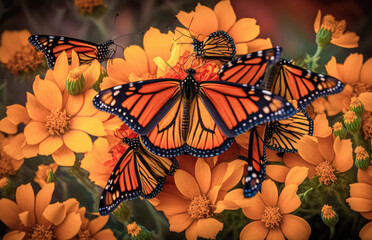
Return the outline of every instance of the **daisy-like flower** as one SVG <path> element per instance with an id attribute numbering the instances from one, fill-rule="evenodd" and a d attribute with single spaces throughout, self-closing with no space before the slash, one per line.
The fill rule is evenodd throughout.
<path id="1" fill-rule="evenodd" d="M 326 40 L 326 46 L 329 42 L 337 46 L 347 48 L 353 48 L 358 47 L 359 36 L 356 35 L 356 33 L 347 31 L 345 33 L 346 25 L 346 20 L 336 21 L 332 15 L 326 15 L 321 18 L 321 11 L 319 10 L 316 18 L 314 22 L 314 30 L 317 34 L 317 38 L 319 39 L 319 35 L 322 35 L 322 39 Z"/>
<path id="2" fill-rule="evenodd" d="M 152 27 L 144 34 L 143 43 L 144 49 L 137 45 L 131 45 L 124 50 L 124 56 L 125 60 L 120 58 L 116 58 L 111 61 L 108 61 L 107 66 L 107 71 L 108 77 L 104 78 L 101 88 L 102 90 L 114 86 L 136 81 L 156 78 L 157 66 L 153 60 L 156 56 L 166 60 L 170 59 L 172 42 L 174 35 L 170 30 L 168 33 L 162 33 L 157 29 Z"/>
<path id="3" fill-rule="evenodd" d="M 62 203 L 58 202 L 50 205 L 50 203 L 55 186 L 53 182 L 45 185 L 35 196 L 34 192 L 30 184 L 22 185 L 17 188 L 16 193 L 16 203 L 10 200 L 5 198 L 0 199 L 0 219 L 11 231 L 7 233 L 4 237 L 5 240 L 10 239 L 70 239 L 75 236 L 78 232 L 82 223 L 78 211 L 79 203 L 74 199 L 69 199 Z"/>
<path id="4" fill-rule="evenodd" d="M 7 144 L 9 140 L 1 132 L 0 134 L 0 178 L 3 177 L 7 177 L 10 175 L 15 175 L 17 170 L 21 167 L 24 161 L 24 159 L 16 159 L 5 152 L 4 148 Z"/>
<path id="5" fill-rule="evenodd" d="M 346 199 L 352 210 L 359 212 L 365 219 L 372 220 L 372 166 L 369 166 L 366 170 L 358 169 L 358 183 L 350 184 L 350 198 Z M 372 233 L 372 221 L 370 221 L 360 230 L 359 237 L 363 240 L 367 239 L 371 239 Z"/>
<path id="6" fill-rule="evenodd" d="M 35 173 L 34 181 L 40 185 L 40 187 L 44 187 L 47 183 L 48 182 L 48 178 L 50 174 L 50 170 L 53 174 L 53 176 L 58 168 L 58 166 L 56 163 L 52 163 L 48 165 L 41 164 L 38 166 L 38 170 Z"/>
<path id="7" fill-rule="evenodd" d="M 190 240 L 200 237 L 214 239 L 219 231 L 223 229 L 223 223 L 214 218 L 214 212 L 219 201 L 223 200 L 226 193 L 240 181 L 242 177 L 245 162 L 240 160 L 235 160 L 231 162 L 221 162 L 212 168 L 203 158 L 193 159 L 195 158 L 188 158 L 180 163 L 180 168 L 175 172 L 173 184 L 173 177 L 168 177 L 163 190 L 156 198 L 150 200 L 157 210 L 162 210 L 169 221 L 171 231 L 180 232 L 185 231 L 186 238 Z"/>
<path id="8" fill-rule="evenodd" d="M 28 39 L 31 35 L 28 30 L 24 29 L 19 31 L 11 31 L 7 30 L 2 33 L 1 37 L 0 58 L 0 62 L 5 64 L 8 69 L 14 74 L 18 74 L 20 72 L 25 72 L 34 71 L 40 66 L 43 61 L 43 54 L 37 51 L 33 46 L 29 44 Z"/>
<path id="9" fill-rule="evenodd" d="M 227 32 L 234 40 L 236 47 L 236 54 L 239 55 L 246 54 L 249 52 L 253 52 L 264 49 L 271 48 L 272 46 L 270 39 L 261 39 L 257 38 L 260 32 L 260 27 L 256 24 L 256 20 L 253 18 L 244 18 L 237 20 L 234 10 L 231 5 L 230 1 L 220 1 L 215 5 L 214 9 L 209 8 L 199 3 L 196 7 L 195 10 L 188 13 L 181 11 L 176 15 L 181 24 L 190 30 L 193 35 L 200 41 L 204 41 L 207 36 L 213 32 L 220 30 Z"/>
<path id="10" fill-rule="evenodd" d="M 289 184 L 285 186 L 279 196 L 278 190 L 274 182 L 270 180 L 265 180 L 262 185 L 261 192 L 258 192 L 254 197 L 244 200 L 248 206 L 243 208 L 242 210 L 245 216 L 253 221 L 245 226 L 240 233 L 240 240 L 251 239 L 308 239 L 311 233 L 311 229 L 308 223 L 304 219 L 289 213 L 291 213 L 301 206 L 301 201 L 299 197 L 296 193 L 298 188 L 298 184 Z"/>
<path id="11" fill-rule="evenodd" d="M 78 233 L 78 239 L 83 240 L 95 239 L 98 240 L 103 239 L 101 240 L 110 239 L 116 239 L 111 229 L 102 229 L 106 224 L 109 219 L 109 216 L 99 216 L 91 220 L 85 217 L 86 212 L 86 208 L 85 207 L 81 207 L 78 212 L 79 212 L 82 224 Z"/>

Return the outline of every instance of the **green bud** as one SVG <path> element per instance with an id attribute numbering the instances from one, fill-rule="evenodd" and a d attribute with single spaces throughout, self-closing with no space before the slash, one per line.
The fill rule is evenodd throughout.
<path id="1" fill-rule="evenodd" d="M 356 113 L 359 117 L 362 117 L 364 110 L 364 106 L 362 102 L 360 101 L 359 101 L 357 97 L 352 97 L 351 100 L 350 107 L 350 111 L 352 111 Z"/>
<path id="2" fill-rule="evenodd" d="M 12 193 L 14 186 L 14 184 L 12 180 L 8 177 L 4 177 L 0 178 L 0 189 L 3 195 L 10 195 Z"/>
<path id="3" fill-rule="evenodd" d="M 355 157 L 355 165 L 359 168 L 364 170 L 367 169 L 371 162 L 370 157 L 366 150 L 362 146 L 358 146 L 354 149 Z"/>
<path id="4" fill-rule="evenodd" d="M 55 175 L 52 169 L 49 169 L 48 172 L 47 181 L 45 182 L 50 183 L 56 182 L 55 181 Z"/>
<path id="5" fill-rule="evenodd" d="M 343 117 L 344 117 L 344 122 L 346 129 L 350 132 L 357 132 L 360 130 L 361 126 L 361 119 L 356 113 L 352 111 L 349 111 L 345 113 Z"/>
<path id="6" fill-rule="evenodd" d="M 332 128 L 335 135 L 340 137 L 340 139 L 345 139 L 345 138 L 347 134 L 347 130 L 346 130 L 341 122 L 336 122 L 333 126 Z"/>
<path id="7" fill-rule="evenodd" d="M 79 68 L 74 68 L 76 69 L 71 70 L 67 78 L 67 80 L 65 84 L 65 87 L 69 94 L 74 95 L 81 93 L 85 86 L 85 82 L 83 74 L 80 70 Z"/>
<path id="8" fill-rule="evenodd" d="M 131 237 L 132 240 L 148 240 L 153 239 L 153 234 L 143 226 L 141 225 L 137 225 L 136 222 L 134 222 L 132 223 L 127 225 L 127 229 L 128 233 Z"/>
<path id="9" fill-rule="evenodd" d="M 108 76 L 106 71 L 104 70 L 103 70 L 100 75 L 97 81 L 93 84 L 91 88 L 98 92 L 100 91 L 100 84 L 103 82 L 103 78 L 107 76 Z"/>
<path id="10" fill-rule="evenodd" d="M 321 28 L 316 35 L 316 41 L 318 45 L 322 47 L 327 46 L 330 42 L 332 35 L 332 31 L 324 28 Z"/>
<path id="11" fill-rule="evenodd" d="M 119 206 L 112 214 L 119 220 L 123 222 L 125 222 L 129 220 L 131 216 L 131 207 L 130 207 L 128 202 L 122 202 Z"/>
<path id="12" fill-rule="evenodd" d="M 331 208 L 333 207 L 328 205 L 324 204 L 321 210 L 321 218 L 324 223 L 329 227 L 333 227 L 337 224 L 338 220 L 338 214 Z"/>

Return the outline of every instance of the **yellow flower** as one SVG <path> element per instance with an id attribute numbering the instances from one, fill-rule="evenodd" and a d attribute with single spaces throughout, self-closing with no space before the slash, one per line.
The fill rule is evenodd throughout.
<path id="1" fill-rule="evenodd" d="M 107 71 L 108 77 L 104 78 L 100 88 L 103 90 L 118 85 L 141 80 L 146 80 L 156 78 L 157 67 L 153 59 L 158 56 L 162 59 L 169 59 L 171 55 L 171 51 L 172 39 L 175 35 L 170 31 L 165 34 L 160 32 L 158 29 L 151 27 L 145 34 L 143 40 L 144 49 L 137 45 L 131 45 L 124 50 L 124 56 L 125 60 L 120 58 L 116 58 L 111 61 L 108 61 L 107 66 Z"/>
<path id="2" fill-rule="evenodd" d="M 102 122 L 98 118 L 91 116 L 98 112 L 92 110 L 92 96 L 89 90 L 79 100 L 68 94 L 70 99 L 66 101 L 66 91 L 63 93 L 55 82 L 48 80 L 41 80 L 37 75 L 33 85 L 34 95 L 28 93 L 26 107 L 31 120 L 25 127 L 24 132 L 27 143 L 31 145 L 38 145 L 38 154 L 45 155 L 51 155 L 56 163 L 63 166 L 70 166 L 74 164 L 75 160 L 75 153 L 86 152 L 92 149 L 92 141 L 89 135 L 98 136 L 102 136 L 106 135 Z M 59 67 L 56 63 L 57 71 Z"/>
<path id="3" fill-rule="evenodd" d="M 278 190 L 274 182 L 270 180 L 265 180 L 262 185 L 261 193 L 260 191 L 254 197 L 250 198 L 245 201 L 248 206 L 242 209 L 245 216 L 253 220 L 253 221 L 245 226 L 240 233 L 240 240 L 251 239 L 308 239 L 311 233 L 311 229 L 308 223 L 303 219 L 290 213 L 296 210 L 301 204 L 301 200 L 296 194 L 298 187 L 296 184 L 292 184 L 286 185 L 278 197 Z"/>
<path id="4" fill-rule="evenodd" d="M 36 239 L 69 239 L 75 236 L 79 231 L 81 224 L 81 220 L 78 211 L 79 202 L 74 199 L 69 199 L 62 203 L 58 202 L 50 205 L 50 203 L 55 186 L 54 183 L 47 184 L 35 195 L 30 183 L 28 184 L 19 186 L 16 191 L 16 203 L 10 200 L 5 198 L 0 199 L 0 219 L 4 224 L 8 226 L 11 231 L 4 236 L 4 240 L 11 239 L 21 239 L 25 238 Z"/>
<path id="5" fill-rule="evenodd" d="M 235 160 L 231 162 L 222 162 L 212 167 L 202 158 L 188 158 L 184 157 L 185 162 L 180 160 L 180 168 L 175 172 L 173 184 L 173 177 L 167 178 L 163 191 L 155 198 L 150 200 L 157 210 L 162 210 L 169 221 L 171 231 L 180 232 L 186 230 L 185 234 L 187 239 L 195 240 L 199 237 L 211 239 L 214 239 L 219 231 L 223 229 L 223 223 L 214 218 L 215 212 L 218 202 L 222 200 L 229 190 L 237 184 L 241 180 L 245 162 L 240 160 Z"/>
<path id="6" fill-rule="evenodd" d="M 7 177 L 10 175 L 15 175 L 17 170 L 21 167 L 24 161 L 24 159 L 16 159 L 7 154 L 4 149 L 7 144 L 9 140 L 1 133 L 0 134 L 0 177 Z"/>
<path id="7" fill-rule="evenodd" d="M 52 163 L 48 165 L 41 164 L 38 166 L 38 170 L 35 173 L 34 181 L 40 185 L 40 187 L 44 187 L 47 183 L 49 171 L 53 171 L 51 172 L 55 173 L 58 167 L 59 166 L 55 163 Z"/>
<path id="8" fill-rule="evenodd" d="M 19 31 L 11 31 L 7 30 L 2 33 L 1 37 L 0 58 L 0 62 L 4 63 L 9 70 L 14 74 L 21 72 L 25 72 L 34 71 L 38 68 L 43 61 L 44 58 L 42 53 L 37 51 L 33 46 L 29 44 L 28 39 L 31 35 L 28 30 L 24 29 Z"/>
<path id="9" fill-rule="evenodd" d="M 92 239 L 99 240 L 112 239 L 116 239 L 111 229 L 102 229 L 106 224 L 109 219 L 109 216 L 99 216 L 91 220 L 85 217 L 86 212 L 86 208 L 85 207 L 81 207 L 78 211 L 82 222 L 78 235 L 79 239 L 84 240 Z"/>
<path id="10" fill-rule="evenodd" d="M 346 22 L 345 20 L 337 21 L 335 19 L 332 15 L 325 15 L 322 20 L 321 15 L 321 11 L 319 10 L 316 18 L 314 22 L 314 29 L 317 34 L 320 30 L 326 30 L 330 31 L 331 35 L 331 38 L 330 43 L 331 43 L 337 46 L 347 48 L 353 48 L 358 47 L 359 36 L 358 36 L 353 32 L 348 32 L 350 31 L 345 32 L 346 26 Z"/>
<path id="11" fill-rule="evenodd" d="M 270 39 L 261 39 L 257 38 L 261 28 L 256 24 L 256 20 L 253 18 L 244 18 L 237 20 L 234 10 L 231 5 L 230 1 L 220 1 L 215 6 L 213 10 L 199 3 L 196 7 L 195 10 L 188 13 L 180 11 L 176 16 L 182 25 L 189 29 L 192 33 L 199 41 L 203 41 L 208 35 L 218 30 L 222 30 L 228 33 L 234 40 L 236 47 L 236 54 L 241 55 L 272 47 Z"/>
<path id="12" fill-rule="evenodd" d="M 359 212 L 365 219 L 372 220 L 372 166 L 370 166 L 365 170 L 358 169 L 358 183 L 350 184 L 350 198 L 346 199 L 352 210 Z M 371 221 L 365 225 L 361 230 L 359 234 L 359 237 L 364 240 L 365 239 L 371 239 L 372 233 L 372 221 Z"/>

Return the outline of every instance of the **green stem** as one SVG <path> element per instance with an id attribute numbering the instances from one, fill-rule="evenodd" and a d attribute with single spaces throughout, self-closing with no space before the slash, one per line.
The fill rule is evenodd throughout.
<path id="1" fill-rule="evenodd" d="M 335 234 L 335 227 L 333 226 L 331 227 L 330 228 L 330 234 L 329 239 L 333 239 Z"/>
<path id="2" fill-rule="evenodd" d="M 157 231 L 156 232 L 156 239 L 163 239 L 163 229 L 166 228 L 167 228 L 168 224 L 161 215 L 160 217 L 159 214 L 155 209 L 150 202 L 146 201 L 146 206 L 151 216 L 154 220 L 156 227 Z"/>
<path id="3" fill-rule="evenodd" d="M 95 30 L 103 37 L 101 38 L 107 38 L 107 29 L 102 22 L 103 21 L 98 20 L 94 18 L 92 18 L 92 22 L 95 24 L 96 28 Z"/>
<path id="4" fill-rule="evenodd" d="M 317 48 L 315 53 L 311 58 L 311 62 L 309 63 L 309 67 L 311 71 L 315 71 L 315 67 L 318 60 L 319 60 L 319 56 L 323 49 L 323 47 L 319 45 L 317 45 Z"/>

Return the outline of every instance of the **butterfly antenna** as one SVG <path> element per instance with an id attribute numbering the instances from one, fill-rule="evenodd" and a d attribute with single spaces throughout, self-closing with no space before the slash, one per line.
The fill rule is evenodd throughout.
<path id="1" fill-rule="evenodd" d="M 142 34 L 143 36 L 144 32 L 142 30 L 141 32 L 131 33 L 121 35 L 111 40 L 113 40 L 113 41 L 125 36 L 135 35 L 138 34 Z"/>
<path id="2" fill-rule="evenodd" d="M 191 25 L 193 21 L 194 17 L 192 17 L 192 18 L 189 25 L 187 29 L 189 33 L 191 38 L 193 38 L 190 30 Z"/>
<path id="3" fill-rule="evenodd" d="M 163 60 L 165 64 L 169 67 L 177 74 L 179 74 L 177 71 L 164 60 Z"/>

